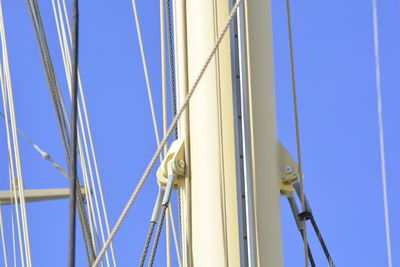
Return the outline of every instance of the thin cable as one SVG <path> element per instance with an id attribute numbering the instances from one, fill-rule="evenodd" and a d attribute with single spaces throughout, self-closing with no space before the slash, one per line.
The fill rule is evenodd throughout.
<path id="1" fill-rule="evenodd" d="M 0 204 L 0 228 L 1 236 L 3 247 L 4 261 L 5 267 L 8 267 L 8 263 L 7 250 L 5 237 L 4 232 L 3 218 L 2 213 L 2 207 Z"/>
<path id="2" fill-rule="evenodd" d="M 162 207 L 161 216 L 159 221 L 155 239 L 154 241 L 152 250 L 148 266 L 151 267 L 153 266 L 159 242 L 160 237 L 162 230 L 163 225 L 165 218 L 166 213 L 168 206 L 169 205 L 163 205 Z"/>
<path id="3" fill-rule="evenodd" d="M 300 140 L 300 132 L 298 110 L 297 98 L 296 81 L 295 74 L 294 51 L 293 47 L 292 26 L 291 17 L 290 0 L 286 0 L 287 6 L 288 29 L 289 37 L 290 56 L 291 68 L 292 87 L 293 93 L 294 113 L 296 133 L 297 154 L 298 160 L 298 164 L 299 178 L 301 191 L 301 195 L 300 200 L 301 200 L 302 212 L 306 211 L 304 196 L 304 185 L 302 167 L 301 147 Z M 307 232 L 307 228 L 306 221 L 303 221 L 303 232 L 304 248 L 305 260 L 305 266 L 308 267 L 308 247 Z"/>
<path id="4" fill-rule="evenodd" d="M 121 226 L 128 213 L 136 198 L 148 177 L 154 166 L 157 159 L 161 154 L 164 147 L 183 113 L 186 109 L 199 83 L 212 59 L 230 25 L 231 22 L 236 13 L 236 12 L 243 0 L 238 0 L 231 10 L 229 17 L 222 31 L 219 35 L 212 50 L 211 50 L 200 71 L 196 77 L 197 77 L 190 89 L 185 100 L 176 116 L 173 120 L 168 130 L 166 135 L 160 144 L 157 150 L 153 156 L 130 198 L 115 225 L 108 239 L 105 243 L 103 248 L 102 248 L 92 266 L 92 267 L 96 267 L 99 263 L 105 252 Z"/>
<path id="5" fill-rule="evenodd" d="M 316 234 L 319 241 L 330 266 L 331 267 L 335 267 L 333 260 L 326 245 L 321 233 L 315 220 L 313 215 L 311 213 L 311 217 L 310 219 Z"/>
<path id="6" fill-rule="evenodd" d="M 180 249 L 178 241 L 176 229 L 174 220 L 173 216 L 172 205 L 171 203 L 169 206 L 170 213 L 169 211 L 169 219 L 170 219 L 173 232 L 173 235 L 175 244 L 176 252 L 178 260 L 179 267 L 181 267 L 182 266 L 181 259 Z"/>
<path id="7" fill-rule="evenodd" d="M 157 121 L 154 108 L 152 92 L 148 73 L 147 63 L 144 50 L 139 19 L 135 0 L 132 0 L 132 4 L 134 13 L 136 27 L 140 49 L 142 62 L 144 71 L 147 88 L 148 95 L 150 106 L 155 134 L 157 143 L 158 145 L 160 142 L 159 133 L 157 123 Z M 160 156 L 160 161 L 162 161 L 161 158 Z"/>
<path id="8" fill-rule="evenodd" d="M 78 102 L 78 114 L 80 127 L 88 166 L 89 170 L 90 178 L 93 190 L 92 192 L 94 196 L 95 201 L 94 201 L 97 213 L 97 217 L 99 224 L 102 241 L 103 243 L 105 240 L 103 225 L 98 200 L 97 192 L 93 177 L 92 166 L 88 147 L 86 139 L 85 129 L 82 117 L 81 109 L 79 104 L 83 105 L 83 112 L 89 139 L 91 152 L 93 159 L 96 177 L 100 195 L 106 228 L 108 235 L 110 231 L 109 228 L 108 217 L 105 205 L 101 182 L 97 162 L 96 154 L 94 148 L 90 126 L 90 122 L 88 118 L 86 105 L 83 88 L 80 75 L 79 68 L 78 69 L 78 80 L 81 103 Z M 65 0 L 62 1 L 63 5 L 62 4 L 63 13 L 61 10 L 61 5 L 59 0 L 57 0 L 58 6 L 57 4 L 58 14 L 53 0 L 52 1 L 53 5 L 53 9 L 59 37 L 61 51 L 63 56 L 64 66 L 69 88 L 71 93 L 70 77 L 71 73 L 71 62 L 67 36 L 65 32 L 64 17 L 67 26 L 68 34 L 71 40 L 71 33 L 66 9 Z M 111 244 L 111 253 L 114 266 L 117 266 L 113 247 Z M 85 163 L 83 155 L 80 158 L 82 167 Z M 108 252 L 106 255 L 106 261 L 109 267 Z M 82 151 L 82 146 L 79 139 L 79 150 Z M 94 219 L 95 227 L 97 229 L 95 217 Z M 84 174 L 84 180 L 88 179 Z M 91 193 L 89 197 L 91 200 Z"/>
<path id="9" fill-rule="evenodd" d="M 67 178 L 69 178 L 68 174 L 60 165 L 56 163 L 48 153 L 44 151 L 28 136 L 21 130 L 18 128 L 17 127 L 17 132 L 27 141 L 31 144 L 36 151 L 40 153 L 43 158 L 48 161 L 62 174 Z M 5 116 L 3 112 L 0 112 L 0 116 L 4 118 L 5 120 Z M 10 123 L 10 121 L 7 122 Z"/>
<path id="10" fill-rule="evenodd" d="M 7 136 L 10 167 L 12 178 L 17 177 L 19 189 L 18 192 L 21 211 L 21 220 L 23 235 L 24 247 L 21 246 L 21 250 L 25 247 L 25 254 L 27 265 L 28 267 L 32 267 L 31 258 L 30 242 L 27 216 L 26 211 L 25 198 L 23 184 L 22 171 L 20 157 L 18 136 L 16 129 L 16 118 L 14 105 L 14 101 L 9 64 L 8 53 L 4 21 L 2 6 L 2 2 L 0 0 L 0 29 L 2 52 L 2 60 L 4 71 L 0 71 L 3 99 L 4 110 L 6 115 L 10 112 L 11 131 L 12 137 L 10 140 L 10 131 L 8 123 L 6 121 Z M 13 149 L 13 156 L 11 150 L 11 140 Z M 16 177 L 14 170 L 14 162 L 15 163 Z"/>
<path id="11" fill-rule="evenodd" d="M 25 260 L 22 251 L 24 249 L 23 246 L 21 230 L 19 212 L 19 210 L 17 206 L 18 200 L 16 189 L 15 182 L 12 176 L 11 168 L 9 166 L 9 171 L 10 191 L 12 191 L 12 195 L 11 197 L 12 201 L 9 203 L 14 206 L 17 225 L 18 238 L 21 261 L 21 267 L 25 267 Z M 15 243 L 14 245 L 14 263 L 15 267 L 17 262 L 16 258 L 16 254 Z M 12 226 L 14 227 L 13 207 L 11 205 L 12 215 Z"/>
<path id="12" fill-rule="evenodd" d="M 12 199 L 12 196 L 10 196 L 10 204 L 11 222 L 12 234 L 13 252 L 13 259 L 14 267 L 18 266 L 17 265 L 16 254 L 16 244 L 15 231 L 14 214 L 13 207 L 14 203 Z"/>
<path id="13" fill-rule="evenodd" d="M 32 23 L 43 65 L 45 70 L 53 105 L 55 111 L 60 133 L 63 143 L 67 162 L 70 163 L 70 150 L 71 146 L 70 143 L 66 117 L 64 116 L 65 110 L 63 107 L 61 95 L 56 78 L 47 43 L 46 35 L 45 33 L 37 0 L 26 0 L 31 17 Z M 87 219 L 86 212 L 84 205 L 83 197 L 80 190 L 77 190 L 77 200 L 79 215 L 81 223 L 83 238 L 88 259 L 95 258 L 94 246 L 91 241 L 90 232 Z"/>
<path id="14" fill-rule="evenodd" d="M 175 116 L 177 111 L 176 90 L 175 72 L 174 51 L 172 23 L 173 18 L 172 20 L 171 1 L 169 0 L 166 1 L 167 11 L 167 19 L 168 25 L 167 29 L 168 42 L 169 62 L 170 84 L 171 96 L 172 112 L 174 118 Z M 179 138 L 178 137 L 178 131 L 177 127 L 175 127 L 174 134 L 175 139 Z"/>
<path id="15" fill-rule="evenodd" d="M 145 246 L 144 247 L 140 261 L 139 266 L 139 267 L 143 267 L 148 253 L 148 251 L 151 241 L 152 236 L 155 228 L 156 222 L 152 221 L 151 222 L 151 223 L 148 234 L 146 238 Z"/>
<path id="16" fill-rule="evenodd" d="M 79 5 L 78 0 L 73 0 L 72 23 L 72 73 L 71 77 L 72 93 L 71 116 L 71 148 L 70 171 L 71 169 L 70 178 L 70 195 L 69 218 L 69 250 L 68 261 L 69 267 L 75 267 L 75 259 L 76 215 L 76 202 L 77 180 L 77 109 L 77 96 L 78 92 L 77 73 L 79 45 Z"/>
<path id="17" fill-rule="evenodd" d="M 373 22 L 374 43 L 375 65 L 376 79 L 377 101 L 377 109 L 379 128 L 380 160 L 381 158 L 381 171 L 383 191 L 384 208 L 385 224 L 386 238 L 387 254 L 388 266 L 392 267 L 391 241 L 390 236 L 389 213 L 388 203 L 387 182 L 386 170 L 384 136 L 383 118 L 382 111 L 382 98 L 380 65 L 379 46 L 378 21 L 377 0 L 372 0 Z"/>

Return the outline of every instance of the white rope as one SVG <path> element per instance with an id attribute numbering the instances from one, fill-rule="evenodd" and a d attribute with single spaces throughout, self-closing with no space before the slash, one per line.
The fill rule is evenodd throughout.
<path id="1" fill-rule="evenodd" d="M 96 239 L 98 230 L 93 205 L 92 195 L 89 188 L 91 188 L 89 182 L 88 178 L 88 174 L 84 156 L 82 148 L 82 144 L 81 135 L 82 127 L 79 127 L 81 130 L 78 135 L 78 145 L 79 149 L 78 151 L 79 159 L 81 166 L 84 183 L 84 187 L 88 209 L 88 213 L 89 227 L 91 234 L 92 242 L 95 250 L 96 248 L 96 240 L 100 247 L 101 246 L 98 239 Z M 55 15 L 58 37 L 59 37 L 60 45 L 63 58 L 64 66 L 67 78 L 67 81 L 70 94 L 71 94 L 71 86 L 69 78 L 71 74 L 71 67 L 70 62 L 66 60 L 66 55 L 69 51 L 66 50 L 68 49 L 65 45 L 65 34 L 63 21 L 63 17 L 58 18 L 56 13 L 54 1 L 52 1 L 54 15 Z M 83 125 L 82 124 L 79 107 L 78 105 L 79 126 Z M 58 9 L 60 15 L 60 6 L 58 2 Z M 64 107 L 63 109 L 65 113 L 66 112 Z M 62 34 L 63 38 L 59 35 Z M 85 135 L 82 133 L 83 137 Z"/>
<path id="2" fill-rule="evenodd" d="M 19 246 L 21 261 L 21 267 L 25 267 L 25 262 L 24 253 L 22 253 L 22 250 L 24 250 L 23 243 L 22 239 L 23 239 L 21 231 L 20 216 L 19 217 L 18 199 L 17 194 L 16 187 L 14 183 L 15 182 L 13 176 L 12 178 L 11 168 L 9 168 L 10 186 L 10 190 L 12 190 L 12 197 L 13 199 L 11 203 L 11 211 L 13 211 L 13 207 L 12 206 L 14 206 L 15 210 L 15 215 L 17 223 L 17 228 L 18 236 Z M 15 242 L 14 245 L 14 264 L 16 267 L 16 255 Z M 14 226 L 14 217 L 12 212 L 12 223 Z"/>
<path id="3" fill-rule="evenodd" d="M 12 172 L 12 177 L 15 177 L 13 173 L 14 166 L 14 159 L 17 176 L 18 183 L 19 187 L 18 194 L 19 192 L 19 201 L 21 208 L 22 225 L 24 240 L 25 254 L 27 262 L 27 266 L 30 267 L 32 266 L 31 260 L 30 245 L 28 224 L 26 212 L 25 198 L 24 193 L 22 173 L 20 158 L 19 147 L 14 106 L 12 89 L 10 73 L 9 67 L 7 46 L 6 41 L 4 21 L 2 7 L 2 3 L 0 0 L 0 30 L 2 49 L 2 54 L 4 73 L 2 70 L 0 74 L 3 78 L 4 76 L 4 81 L 2 81 L 3 93 L 3 101 L 6 114 L 7 112 L 6 107 L 8 107 L 10 114 L 11 120 L 11 129 L 13 145 L 14 156 L 11 155 L 11 150 L 9 150 L 9 157 L 11 161 L 10 163 Z M 8 141 L 10 141 L 9 134 L 8 119 L 6 116 L 7 133 L 8 137 Z M 9 148 L 11 146 L 9 143 Z M 7 96 L 7 100 L 5 99 Z"/>
<path id="4" fill-rule="evenodd" d="M 4 228 L 2 212 L 2 207 L 0 204 L 0 228 L 1 236 L 3 247 L 4 261 L 5 267 L 8 267 L 8 262 L 7 253 L 6 242 L 4 232 Z"/>
<path id="5" fill-rule="evenodd" d="M 102 219 L 102 215 L 100 210 L 98 198 L 100 198 L 103 215 L 108 235 L 109 235 L 110 231 L 107 213 L 103 194 L 101 181 L 98 169 L 97 160 L 92 137 L 87 111 L 83 88 L 79 71 L 78 72 L 78 80 L 81 98 L 79 102 L 78 113 L 81 132 L 85 154 L 89 171 L 90 183 L 93 190 L 94 202 L 102 241 L 104 244 L 105 238 Z M 62 5 L 63 13 L 61 10 L 61 5 L 59 0 L 57 0 L 58 14 L 56 11 L 54 1 L 53 1 L 53 9 L 56 21 L 60 44 L 62 55 L 63 53 L 64 67 L 66 72 L 67 78 L 70 76 L 71 69 L 70 62 L 70 56 L 67 35 L 71 41 L 71 35 L 67 12 L 66 9 L 65 0 L 63 0 L 63 7 Z M 96 185 L 94 181 L 91 160 L 92 155 L 97 181 L 97 186 L 99 191 L 100 197 L 99 197 L 96 189 Z M 117 266 L 116 263 L 113 246 L 111 246 L 111 253 L 114 266 Z M 90 155 L 87 143 L 85 127 L 86 126 L 88 136 L 91 150 L 91 157 Z M 64 18 L 67 26 L 68 34 L 65 33 Z M 81 108 L 82 104 L 85 123 L 83 122 Z M 108 255 L 106 255 L 106 260 L 109 267 L 110 265 Z M 83 151 L 81 143 L 80 145 L 80 151 Z M 94 220 L 96 230 L 97 226 L 96 220 Z M 94 213 L 93 205 L 90 209 Z M 83 153 L 80 158 L 83 160 Z M 58 20 L 61 22 L 59 26 Z M 80 164 L 84 164 L 84 160 L 83 162 Z M 88 182 L 86 186 L 88 186 Z"/>
<path id="6" fill-rule="evenodd" d="M 10 204 L 11 222 L 12 234 L 13 252 L 13 259 L 14 267 L 16 267 L 17 266 L 16 253 L 15 229 L 14 216 L 14 214 L 12 204 Z M 14 203 L 12 201 L 12 196 L 10 196 L 10 203 Z"/>
<path id="7" fill-rule="evenodd" d="M 219 35 L 216 41 L 214 46 L 204 63 L 196 79 L 190 89 L 185 100 L 182 105 L 179 111 L 176 115 L 168 129 L 167 134 L 161 142 L 142 176 L 139 181 L 137 186 L 132 194 L 120 216 L 109 237 L 104 246 L 100 251 L 96 259 L 92 265 L 92 267 L 96 267 L 99 263 L 105 252 L 115 236 L 122 224 L 135 200 L 140 191 L 148 177 L 162 151 L 179 120 L 186 109 L 188 105 L 190 100 L 213 57 L 230 25 L 231 22 L 236 13 L 236 12 L 243 0 L 238 0 L 232 9 L 229 18 L 226 23 L 222 31 Z"/>
<path id="8" fill-rule="evenodd" d="M 88 215 L 89 229 L 91 233 L 91 241 L 93 244 L 95 250 L 96 248 L 95 231 L 97 231 L 97 226 L 95 220 L 93 220 L 94 215 L 93 214 L 93 207 L 91 194 L 89 189 L 89 185 L 87 175 L 87 171 L 86 166 L 82 152 L 82 145 L 81 141 L 80 134 L 78 134 L 78 148 L 79 146 L 78 153 L 79 159 L 81 166 L 83 176 L 84 184 L 84 188 L 86 197 L 86 201 L 88 206 Z M 59 38 L 60 42 L 61 41 L 60 36 L 60 25 L 57 17 L 55 17 L 56 21 L 56 25 Z M 69 89 L 71 88 L 70 79 L 67 79 L 67 81 Z M 62 49 L 62 53 L 63 59 L 65 58 L 65 53 L 64 49 Z M 53 12 L 55 12 L 55 8 L 54 1 L 52 1 L 53 7 Z M 63 105 L 62 109 L 65 113 L 66 112 L 64 107 Z M 64 64 L 65 64 L 65 60 L 64 59 Z M 60 18 L 61 24 L 62 22 Z M 67 74 L 70 75 L 70 73 Z"/>
<path id="9" fill-rule="evenodd" d="M 172 207 L 172 203 L 170 203 L 169 207 L 168 205 L 169 213 L 169 220 L 170 220 L 173 232 L 173 236 L 176 250 L 177 257 L 178 259 L 178 263 L 180 267 L 182 266 L 181 259 L 181 257 L 179 249 L 179 245 L 177 235 L 176 226 L 175 228 L 175 223 L 173 215 Z"/>
<path id="10" fill-rule="evenodd" d="M 381 171 L 383 190 L 384 209 L 385 225 L 386 238 L 387 254 L 388 266 L 392 267 L 391 243 L 390 236 L 389 214 L 388 201 L 387 186 L 386 165 L 385 161 L 384 138 L 383 118 L 382 111 L 382 104 L 381 81 L 380 65 L 379 48 L 378 19 L 377 4 L 377 0 L 372 0 L 373 14 L 373 23 L 374 43 L 375 65 L 376 79 L 377 101 L 377 108 L 379 128 L 380 160 L 381 158 Z"/>
<path id="11" fill-rule="evenodd" d="M 140 49 L 142 62 L 144 71 L 147 88 L 148 95 L 151 111 L 153 123 L 157 144 L 161 143 L 160 142 L 159 134 L 155 112 L 153 102 L 152 92 L 150 84 L 146 59 L 144 49 L 141 32 L 140 24 L 137 11 L 136 2 L 135 0 L 132 0 L 132 3 L 135 20 L 136 27 Z M 160 158 L 160 162 L 162 162 L 161 156 Z"/>

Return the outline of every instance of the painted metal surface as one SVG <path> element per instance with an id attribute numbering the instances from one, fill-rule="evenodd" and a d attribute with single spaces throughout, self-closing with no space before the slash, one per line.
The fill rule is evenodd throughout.
<path id="1" fill-rule="evenodd" d="M 283 266 L 282 239 L 281 229 L 279 155 L 279 144 L 277 140 L 276 125 L 276 114 L 275 99 L 272 30 L 271 7 L 270 0 L 247 0 L 245 4 L 246 37 L 249 98 L 250 129 L 251 135 L 252 167 L 253 180 L 256 250 L 258 266 L 273 267 Z"/>
<path id="2" fill-rule="evenodd" d="M 247 77 L 241 81 L 241 88 L 247 90 L 246 98 L 242 100 L 241 112 L 246 116 L 246 125 L 242 132 L 246 137 L 246 156 L 248 160 L 245 169 L 246 213 L 240 210 L 238 197 L 242 187 L 237 178 L 238 163 L 237 156 L 239 152 L 236 139 L 235 110 L 232 75 L 232 54 L 237 52 L 231 48 L 231 36 L 227 33 L 222 42 L 191 100 L 187 116 L 179 125 L 180 137 L 186 136 L 187 148 L 185 158 L 190 168 L 183 186 L 183 242 L 184 266 L 255 266 L 278 267 L 283 266 L 280 213 L 280 200 L 279 145 L 277 141 L 276 128 L 270 0 L 249 0 L 245 2 L 245 9 L 241 10 L 242 32 L 240 72 Z M 177 78 L 179 100 L 184 100 L 188 85 L 192 84 L 215 42 L 218 35 L 229 16 L 229 1 L 205 0 L 177 0 L 175 4 Z M 251 237 L 246 260 L 241 252 L 241 240 L 245 231 L 246 237 Z M 240 220 L 246 220 L 246 229 L 244 232 Z"/>

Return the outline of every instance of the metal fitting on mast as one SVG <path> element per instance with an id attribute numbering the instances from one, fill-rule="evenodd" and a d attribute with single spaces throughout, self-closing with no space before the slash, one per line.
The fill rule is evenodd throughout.
<path id="1" fill-rule="evenodd" d="M 174 189 L 178 189 L 181 182 L 185 176 L 186 165 L 184 155 L 184 151 L 185 145 L 184 139 L 176 139 L 171 145 L 160 166 L 157 171 L 157 180 L 160 187 L 166 187 L 169 180 L 169 176 L 173 175 L 176 177 L 172 185 Z"/>
<path id="2" fill-rule="evenodd" d="M 292 196 L 294 191 L 295 191 L 294 184 L 295 184 L 297 180 L 299 175 L 297 163 L 295 161 L 281 143 L 279 143 L 280 163 L 280 168 L 281 180 L 280 191 L 282 196 L 284 196 L 288 197 Z"/>

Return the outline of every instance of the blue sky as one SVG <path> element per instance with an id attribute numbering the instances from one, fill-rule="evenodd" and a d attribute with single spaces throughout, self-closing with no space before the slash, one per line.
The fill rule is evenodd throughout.
<path id="1" fill-rule="evenodd" d="M 380 166 L 373 49 L 372 6 L 369 0 L 310 1 L 292 2 L 294 41 L 306 193 L 313 208 L 314 214 L 337 266 L 387 266 Z M 156 148 L 142 67 L 130 1 L 81 1 L 81 36 L 80 65 L 111 224 L 114 224 Z M 18 125 L 27 134 L 66 169 L 65 158 L 45 77 L 25 1 L 5 1 L 3 4 Z M 386 147 L 390 219 L 392 234 L 393 266 L 400 266 L 400 229 L 400 204 L 396 190 L 400 185 L 397 177 L 399 162 L 397 153 L 400 149 L 398 115 L 400 51 L 399 46 L 400 5 L 398 1 L 378 1 L 382 74 L 383 108 Z M 59 266 L 67 260 L 67 242 L 68 200 L 29 204 L 28 213 L 34 266 Z M 291 89 L 285 1 L 272 0 L 278 128 L 279 138 L 293 156 L 296 150 Z M 157 188 L 155 178 L 151 177 L 147 182 L 115 240 L 119 266 L 135 265 L 140 257 Z M 161 118 L 159 26 L 159 2 L 152 1 L 137 1 L 158 117 Z M 29 189 L 68 187 L 68 182 L 24 140 L 20 139 L 25 186 Z M 295 267 L 303 265 L 302 243 L 287 203 L 282 198 L 282 212 L 285 266 Z M 63 92 L 67 89 L 50 1 L 39 1 L 56 73 Z M 327 266 L 322 252 L 311 232 L 310 241 L 318 266 Z M 0 189 L 8 189 L 7 162 L 3 159 L 0 163 Z M 6 148 L 4 124 L 0 124 L 0 155 L 6 158 Z M 76 266 L 86 266 L 84 251 L 79 241 Z M 11 229 L 9 208 L 3 210 L 8 233 Z M 158 255 L 158 267 L 164 258 L 163 243 Z M 11 256 L 11 235 L 7 234 L 8 248 Z"/>

